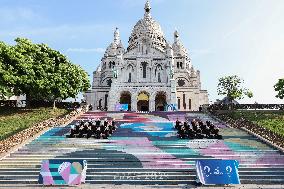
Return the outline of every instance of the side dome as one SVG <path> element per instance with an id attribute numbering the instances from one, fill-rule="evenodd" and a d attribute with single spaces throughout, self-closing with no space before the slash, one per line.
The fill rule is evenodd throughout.
<path id="1" fill-rule="evenodd" d="M 188 53 L 187 50 L 182 43 L 179 38 L 179 34 L 178 31 L 175 31 L 174 34 L 174 42 L 172 46 L 174 56 L 188 57 Z"/>
<path id="2" fill-rule="evenodd" d="M 105 52 L 105 57 L 108 56 L 114 56 L 119 55 L 124 53 L 124 48 L 122 43 L 120 39 L 120 36 L 118 28 L 116 28 L 114 34 L 114 40 L 107 48 Z"/>
<path id="3" fill-rule="evenodd" d="M 105 54 L 107 56 L 115 56 L 117 51 L 117 46 L 113 41 L 107 48 Z"/>
<path id="4" fill-rule="evenodd" d="M 166 44 L 167 43 L 160 25 L 153 19 L 152 18 L 150 12 L 151 8 L 148 0 L 145 5 L 145 11 L 144 18 L 139 20 L 134 27 L 128 42 L 129 42 L 129 45 L 127 49 L 129 51 L 133 49 L 137 48 L 139 43 L 146 43 L 146 42 L 151 45 L 151 47 L 161 51 L 161 52 L 165 52 Z"/>

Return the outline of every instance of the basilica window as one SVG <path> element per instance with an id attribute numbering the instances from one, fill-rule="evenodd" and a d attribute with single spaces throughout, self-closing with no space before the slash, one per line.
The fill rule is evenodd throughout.
<path id="1" fill-rule="evenodd" d="M 181 87 L 185 85 L 185 81 L 183 79 L 179 79 L 178 82 L 178 86 L 180 86 Z"/>
<path id="2" fill-rule="evenodd" d="M 189 99 L 189 111 L 191 108 L 191 99 Z"/>
<path id="3" fill-rule="evenodd" d="M 110 79 L 108 80 L 107 81 L 107 85 L 110 87 L 112 83 L 112 80 Z"/>
<path id="4" fill-rule="evenodd" d="M 184 93 L 183 96 L 183 108 L 186 109 L 186 100 L 185 102 L 186 98 Z"/>
<path id="5" fill-rule="evenodd" d="M 107 109 L 108 103 L 108 94 L 105 94 L 105 109 Z"/>
<path id="6" fill-rule="evenodd" d="M 102 107 L 102 99 L 100 99 L 99 102 L 99 109 L 103 108 Z"/>
<path id="7" fill-rule="evenodd" d="M 158 73 L 158 81 L 160 84 L 161 80 L 160 73 Z"/>
<path id="8" fill-rule="evenodd" d="M 143 62 L 142 65 L 143 78 L 146 78 L 146 74 L 147 70 L 146 71 L 147 67 L 147 63 L 145 62 Z"/>
<path id="9" fill-rule="evenodd" d="M 180 62 L 177 62 L 177 67 L 179 70 L 180 64 Z"/>
<path id="10" fill-rule="evenodd" d="M 129 73 L 128 81 L 130 84 L 131 80 L 131 73 Z"/>

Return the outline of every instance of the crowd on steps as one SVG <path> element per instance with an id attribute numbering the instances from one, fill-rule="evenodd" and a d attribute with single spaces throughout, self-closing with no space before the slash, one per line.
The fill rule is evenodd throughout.
<path id="1" fill-rule="evenodd" d="M 68 135 L 66 135 L 66 137 L 73 138 L 81 138 L 85 137 L 88 139 L 93 136 L 93 137 L 97 139 L 102 139 L 100 138 L 106 139 L 113 134 L 113 133 L 116 129 L 117 128 L 115 124 L 116 124 L 115 119 L 112 120 L 112 121 L 105 119 L 103 121 L 98 118 L 97 120 L 92 120 L 90 119 L 86 121 L 82 120 L 74 125 L 71 126 L 70 134 Z"/>
<path id="2" fill-rule="evenodd" d="M 211 139 L 222 139 L 222 135 L 219 134 L 219 130 L 212 122 L 208 121 L 204 122 L 193 119 L 190 123 L 186 121 L 183 123 L 182 123 L 178 120 L 176 120 L 175 127 L 178 131 L 178 137 L 182 139 L 188 138 L 189 139 L 205 139 L 203 138 Z"/>

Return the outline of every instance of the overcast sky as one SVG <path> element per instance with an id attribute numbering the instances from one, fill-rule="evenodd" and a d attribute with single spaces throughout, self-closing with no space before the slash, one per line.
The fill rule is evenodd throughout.
<path id="1" fill-rule="evenodd" d="M 210 101 L 223 98 L 217 95 L 217 85 L 219 77 L 236 74 L 244 79 L 246 87 L 252 90 L 254 94 L 253 99 L 243 99 L 243 103 L 284 103 L 275 97 L 273 86 L 279 78 L 284 78 L 284 0 L 151 0 L 153 18 L 159 22 L 168 41 L 172 43 L 175 27 L 179 30 L 181 40 L 189 52 L 193 66 L 201 71 L 202 88 L 208 90 Z M 45 43 L 67 55 L 72 62 L 80 65 L 91 75 L 98 65 L 105 49 L 113 39 L 113 32 L 115 27 L 119 28 L 122 41 L 126 49 L 131 31 L 136 22 L 143 17 L 145 0 L 21 0 L 0 0 L 0 40 L 12 44 L 15 37 L 26 37 L 37 43 Z"/>

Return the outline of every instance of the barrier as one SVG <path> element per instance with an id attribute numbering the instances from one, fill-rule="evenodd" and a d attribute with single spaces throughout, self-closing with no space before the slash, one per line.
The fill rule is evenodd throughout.
<path id="1" fill-rule="evenodd" d="M 207 106 L 208 105 L 203 106 L 211 112 L 214 112 L 220 110 L 284 110 L 284 104 L 214 104 Z"/>
<path id="2" fill-rule="evenodd" d="M 39 184 L 48 185 L 80 185 L 81 183 L 85 183 L 87 166 L 87 161 L 85 160 L 43 160 L 41 166 L 41 170 L 39 176 L 38 182 Z"/>
<path id="3" fill-rule="evenodd" d="M 196 161 L 196 169 L 198 178 L 202 184 L 206 185 L 207 184 L 240 184 L 240 181 L 238 173 L 238 168 L 239 164 L 238 161 L 234 160 L 200 160 Z"/>
<path id="4" fill-rule="evenodd" d="M 167 104 L 165 108 L 166 111 L 177 111 L 178 109 L 177 110 L 177 105 L 175 104 Z"/>
<path id="5" fill-rule="evenodd" d="M 116 104 L 115 106 L 115 110 L 118 111 L 128 111 L 128 104 Z"/>

